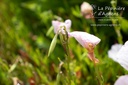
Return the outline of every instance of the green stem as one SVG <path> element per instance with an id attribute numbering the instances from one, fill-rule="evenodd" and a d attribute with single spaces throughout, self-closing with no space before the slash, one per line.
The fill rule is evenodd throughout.
<path id="1" fill-rule="evenodd" d="M 71 69 L 70 68 L 70 56 L 69 47 L 67 43 L 65 49 L 66 47 L 66 55 L 67 53 L 66 57 L 67 67 L 68 73 L 69 85 L 71 85 L 72 81 L 74 81 L 72 82 L 76 85 L 75 79 L 73 74 L 72 73 Z"/>
<path id="2" fill-rule="evenodd" d="M 69 85 L 71 85 L 71 80 L 72 80 L 71 76 L 71 72 L 70 67 L 69 58 L 67 58 L 66 63 L 67 61 L 67 67 L 68 73 Z M 66 56 L 68 57 L 70 56 Z"/>
<path id="3" fill-rule="evenodd" d="M 93 26 L 94 32 L 96 34 L 97 34 L 97 30 L 96 26 Z M 93 25 L 94 24 L 96 24 L 95 19 L 96 18 L 92 18 Z"/>
<path id="4" fill-rule="evenodd" d="M 118 26 L 114 26 L 114 29 L 117 35 L 117 37 L 118 43 L 123 44 L 122 37 L 120 30 L 120 27 Z M 114 24 L 118 24 L 118 22 L 113 20 L 112 18 L 112 23 Z"/>
<path id="5" fill-rule="evenodd" d="M 115 27 L 115 30 L 118 38 L 118 42 L 121 44 L 123 44 L 122 37 L 120 30 L 118 27 Z"/>
<path id="6" fill-rule="evenodd" d="M 60 70 L 57 75 L 56 81 L 55 85 L 59 85 L 59 83 L 61 78 L 59 77 L 61 77 Z"/>
<path id="7" fill-rule="evenodd" d="M 66 34 L 61 33 L 59 34 L 60 36 L 60 40 L 63 47 L 66 55 L 65 59 L 66 59 L 65 63 L 66 63 L 67 77 L 68 81 L 67 79 L 68 82 L 68 85 L 71 85 L 73 81 L 74 84 L 75 80 L 73 77 L 72 72 L 70 68 L 70 55 L 68 43 L 68 32 L 66 30 L 65 26 L 61 27 L 64 29 L 65 33 Z"/>
<path id="8" fill-rule="evenodd" d="M 95 68 L 95 72 L 96 78 L 98 81 L 98 85 L 104 85 L 104 81 L 103 77 L 100 72 L 99 69 L 99 67 L 94 63 Z"/>
<path id="9" fill-rule="evenodd" d="M 123 44 L 122 36 L 120 31 L 120 27 L 118 26 L 114 26 L 115 31 L 117 35 L 117 37 L 118 43 Z M 113 2 L 112 4 L 111 2 L 113 8 L 116 8 L 117 2 L 117 0 L 113 0 L 110 2 L 114 1 Z M 111 19 L 113 24 L 119 24 L 117 20 L 115 22 L 115 19 L 114 21 L 115 17 L 119 17 L 119 15 L 118 15 L 114 17 L 114 20 L 112 17 Z M 113 10 L 115 14 L 117 13 L 116 10 Z"/>

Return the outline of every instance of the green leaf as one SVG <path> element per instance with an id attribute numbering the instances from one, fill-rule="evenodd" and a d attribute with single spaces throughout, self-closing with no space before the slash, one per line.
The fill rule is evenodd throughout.
<path id="1" fill-rule="evenodd" d="M 79 6 L 74 7 L 76 8 L 72 8 L 72 14 L 77 17 L 80 18 L 81 17 L 80 10 Z"/>
<path id="2" fill-rule="evenodd" d="M 16 68 L 17 64 L 18 63 L 14 63 L 9 70 L 9 74 L 10 73 Z"/>
<path id="3" fill-rule="evenodd" d="M 53 26 L 51 26 L 47 32 L 46 35 L 49 36 L 53 29 Z"/>
<path id="4" fill-rule="evenodd" d="M 121 17 L 122 18 L 119 18 L 121 28 L 123 32 L 128 33 L 128 27 L 127 23 L 128 25 L 128 20 L 125 19 Z"/>
<path id="5" fill-rule="evenodd" d="M 61 73 L 58 73 L 57 75 L 56 84 L 54 85 L 59 85 L 59 84 L 61 77 Z"/>
<path id="6" fill-rule="evenodd" d="M 76 85 L 72 80 L 71 81 L 71 85 Z"/>
<path id="7" fill-rule="evenodd" d="M 58 34 L 56 34 L 53 39 L 50 45 L 49 52 L 48 51 L 48 56 L 50 56 L 50 55 L 53 51 L 56 45 L 57 41 Z"/>

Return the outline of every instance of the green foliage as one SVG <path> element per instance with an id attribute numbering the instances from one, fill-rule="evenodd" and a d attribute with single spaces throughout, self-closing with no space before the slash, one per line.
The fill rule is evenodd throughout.
<path id="1" fill-rule="evenodd" d="M 97 27 L 97 34 L 94 30 L 90 25 L 91 21 L 87 20 L 81 16 L 79 7 L 84 0 L 27 0 L 0 0 L 0 85 L 13 85 L 13 78 L 16 77 L 20 81 L 24 83 L 24 85 L 55 85 L 56 81 L 56 77 L 63 77 L 61 74 L 57 76 L 59 66 L 59 62 L 58 57 L 61 61 L 65 60 L 64 51 L 60 41 L 56 42 L 57 35 L 54 36 L 54 32 L 52 32 L 53 27 L 49 30 L 51 26 L 51 21 L 54 19 L 60 20 L 71 19 L 72 21 L 72 25 L 71 30 L 75 30 L 84 31 L 91 33 L 97 36 L 102 40 L 100 44 L 96 47 L 95 52 L 96 56 L 100 61 L 100 66 L 99 64 L 100 71 L 103 77 L 104 77 L 104 81 L 105 85 L 113 85 L 118 76 L 128 73 L 118 64 L 108 58 L 107 51 L 111 48 L 109 47 L 117 41 L 117 36 L 115 32 L 112 27 L 107 26 L 101 27 Z M 96 85 L 97 81 L 95 78 L 94 67 L 93 63 L 87 58 L 87 51 L 81 46 L 73 39 L 69 39 L 69 44 L 71 61 L 70 68 L 75 72 L 77 85 Z M 128 40 L 128 39 L 125 35 L 128 35 L 128 30 L 127 21 L 127 15 L 120 18 L 121 30 L 124 35 L 123 39 Z M 96 0 L 95 2 L 92 0 L 89 3 L 101 5 L 104 4 L 110 4 L 110 0 L 109 1 L 103 0 Z M 49 53 L 48 52 L 53 36 L 54 38 L 53 43 Z M 101 22 L 96 20 L 96 23 L 112 23 L 110 22 Z M 120 5 L 128 5 L 122 1 Z M 54 50 L 53 49 L 56 43 L 57 44 Z M 71 82 L 72 85 L 75 85 L 74 82 Z M 49 58 L 47 54 L 51 55 Z M 65 81 L 62 78 L 61 80 Z"/>

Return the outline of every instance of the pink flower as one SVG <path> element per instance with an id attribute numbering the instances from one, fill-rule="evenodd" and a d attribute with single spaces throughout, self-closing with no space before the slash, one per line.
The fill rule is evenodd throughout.
<path id="1" fill-rule="evenodd" d="M 83 2 L 81 6 L 81 12 L 83 16 L 87 19 L 94 18 L 93 14 L 93 10 L 92 6 L 88 3 L 87 2 Z"/>
<path id="2" fill-rule="evenodd" d="M 98 59 L 95 58 L 94 53 L 94 48 L 101 40 L 97 37 L 88 33 L 84 32 L 76 31 L 69 33 L 69 37 L 74 37 L 82 46 L 88 50 L 88 57 L 93 61 L 96 63 L 98 63 Z"/>
<path id="3" fill-rule="evenodd" d="M 115 85 L 128 85 L 128 75 L 123 75 L 125 76 L 120 76 L 116 81 L 114 84 Z"/>
<path id="4" fill-rule="evenodd" d="M 66 31 L 69 32 L 70 30 L 71 24 L 71 20 L 67 19 L 69 20 L 67 20 L 64 22 L 54 21 L 53 19 L 52 24 L 54 28 L 54 33 L 57 33 L 61 30 L 62 31 L 64 29 L 60 29 L 63 27 L 61 26 L 65 26 L 66 27 Z"/>

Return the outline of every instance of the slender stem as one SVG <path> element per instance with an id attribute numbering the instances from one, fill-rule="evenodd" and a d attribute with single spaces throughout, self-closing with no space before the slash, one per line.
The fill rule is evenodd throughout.
<path id="1" fill-rule="evenodd" d="M 58 58 L 60 62 L 58 71 L 56 79 L 56 81 L 55 85 L 59 85 L 61 79 L 62 73 L 61 68 L 64 63 Z"/>
<path id="2" fill-rule="evenodd" d="M 120 31 L 120 27 L 118 26 L 114 26 L 114 29 L 117 35 L 117 37 L 118 43 L 123 44 L 121 32 Z M 118 22 L 112 19 L 112 23 L 114 24 L 118 24 Z"/>
<path id="3" fill-rule="evenodd" d="M 66 58 L 67 65 L 68 75 L 69 81 L 69 85 L 71 85 L 72 81 L 73 81 L 75 85 L 76 85 L 75 78 L 74 80 L 74 75 L 71 73 L 73 73 L 70 68 L 70 56 L 69 47 L 67 43 L 65 49 L 66 47 L 66 55 L 67 53 Z"/>
<path id="4" fill-rule="evenodd" d="M 60 34 L 60 40 L 63 47 L 66 55 L 65 59 L 66 59 L 65 63 L 66 63 L 67 77 L 68 81 L 67 79 L 68 82 L 68 85 L 71 85 L 72 82 L 76 82 L 75 81 L 73 77 L 72 72 L 70 68 L 70 55 L 68 43 L 68 32 L 66 30 L 65 26 L 62 26 L 62 27 L 65 32 L 65 34 L 61 32 L 60 32 L 59 36 Z"/>
<path id="5" fill-rule="evenodd" d="M 97 34 L 97 30 L 96 26 L 93 26 L 94 32 L 96 34 Z M 95 19 L 96 18 L 92 18 L 93 25 L 94 24 L 96 24 Z"/>
<path id="6" fill-rule="evenodd" d="M 118 41 L 121 45 L 123 43 L 122 38 L 122 37 L 119 27 L 115 27 L 115 31 L 118 37 Z"/>
<path id="7" fill-rule="evenodd" d="M 95 70 L 96 78 L 98 81 L 98 85 L 104 85 L 104 81 L 103 77 L 100 72 L 99 69 L 99 68 L 95 62 L 94 64 Z"/>
<path id="8" fill-rule="evenodd" d="M 120 27 L 118 26 L 114 26 L 115 31 L 117 35 L 117 37 L 118 43 L 123 44 L 122 37 L 120 30 Z M 114 3 L 111 3 L 113 8 L 116 8 L 117 2 L 117 0 L 114 0 L 110 1 Z M 118 21 L 117 21 L 112 18 L 111 19 L 113 24 L 119 24 Z M 116 12 L 117 14 L 116 10 L 113 10 L 115 14 Z M 115 16 L 118 17 L 119 17 L 119 15 Z M 115 17 L 114 16 L 114 18 L 115 18 Z"/>

